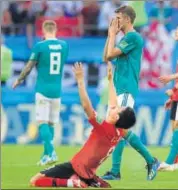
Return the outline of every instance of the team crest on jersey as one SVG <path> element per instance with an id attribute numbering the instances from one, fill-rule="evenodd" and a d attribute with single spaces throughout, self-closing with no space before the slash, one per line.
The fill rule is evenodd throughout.
<path id="1" fill-rule="evenodd" d="M 120 46 L 122 48 L 124 48 L 129 44 L 125 41 L 121 41 Z"/>

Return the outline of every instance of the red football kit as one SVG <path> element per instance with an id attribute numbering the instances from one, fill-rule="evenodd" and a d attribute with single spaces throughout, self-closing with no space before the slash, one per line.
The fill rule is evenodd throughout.
<path id="1" fill-rule="evenodd" d="M 178 90 L 175 86 L 172 90 L 173 90 L 173 95 L 171 96 L 171 100 L 174 101 L 178 101 Z"/>
<path id="2" fill-rule="evenodd" d="M 178 99 L 178 88 L 177 90 L 176 86 L 178 86 L 178 79 L 176 79 L 175 82 L 175 86 L 172 90 L 173 90 L 173 95 L 171 96 L 171 100 L 174 101 L 176 101 L 177 103 Z M 177 65 L 176 72 L 178 72 L 178 67 Z"/>
<path id="3" fill-rule="evenodd" d="M 96 117 L 89 119 L 89 122 L 93 127 L 92 131 L 88 139 L 81 150 L 72 158 L 71 163 L 73 168 L 77 174 L 83 178 L 88 179 L 92 179 L 95 174 L 96 170 L 99 166 L 113 151 L 115 147 L 124 134 L 123 129 L 119 129 L 119 128 L 116 129 L 114 125 L 108 123 L 104 120 L 101 124 L 97 122 Z"/>

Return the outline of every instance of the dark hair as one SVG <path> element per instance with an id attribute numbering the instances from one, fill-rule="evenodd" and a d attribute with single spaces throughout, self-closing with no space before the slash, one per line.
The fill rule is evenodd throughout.
<path id="1" fill-rule="evenodd" d="M 129 107 L 128 107 L 120 113 L 119 114 L 119 118 L 116 123 L 115 126 L 117 128 L 129 129 L 130 128 L 136 123 L 136 118 L 135 113 L 133 109 Z"/>
<path id="2" fill-rule="evenodd" d="M 115 10 L 115 13 L 121 13 L 129 17 L 130 18 L 132 25 L 134 22 L 136 17 L 136 13 L 134 9 L 130 6 L 122 6 L 120 7 Z"/>

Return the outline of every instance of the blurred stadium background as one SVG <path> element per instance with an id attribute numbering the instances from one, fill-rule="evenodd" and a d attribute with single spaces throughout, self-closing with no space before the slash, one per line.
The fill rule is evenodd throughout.
<path id="1" fill-rule="evenodd" d="M 102 111 L 102 105 L 99 106 L 100 94 L 102 94 L 103 84 L 103 79 L 106 73 L 106 64 L 102 62 L 102 54 L 107 33 L 108 24 L 113 16 L 115 8 L 123 4 L 131 4 L 135 9 L 137 13 L 137 19 L 135 23 L 135 28 L 143 35 L 145 42 L 145 46 L 143 55 L 142 70 L 140 78 L 140 92 L 136 102 L 136 108 L 138 119 L 137 125 L 135 131 L 142 139 L 145 144 L 156 145 L 169 145 L 171 136 L 168 113 L 164 110 L 163 105 L 165 98 L 164 91 L 165 87 L 160 84 L 158 80 L 158 76 L 175 71 L 178 52 L 178 44 L 174 42 L 173 38 L 175 30 L 178 25 L 178 1 L 122 1 L 118 0 L 106 1 L 98 1 L 94 0 L 85 2 L 79 1 L 37 1 L 11 2 L 5 1 L 2 2 L 2 23 L 1 52 L 2 76 L 1 80 L 2 88 L 2 116 L 1 141 L 4 143 L 20 143 L 24 144 L 40 142 L 36 134 L 34 114 L 34 89 L 36 73 L 35 68 L 31 73 L 23 84 L 17 90 L 12 91 L 11 87 L 12 83 L 17 77 L 28 59 L 33 45 L 42 38 L 41 25 L 44 20 L 49 18 L 55 20 L 58 25 L 58 37 L 63 38 L 69 43 L 69 57 L 64 69 L 63 89 L 61 113 L 61 122 L 56 129 L 56 144 L 82 144 L 85 140 L 89 132 L 90 127 L 86 122 L 79 100 L 76 85 L 73 74 L 71 70 L 71 65 L 76 61 L 82 61 L 84 64 L 86 81 L 91 98 L 95 107 Z M 120 33 L 118 40 L 123 36 Z"/>
<path id="2" fill-rule="evenodd" d="M 2 88 L 2 116 L 1 141 L 4 143 L 20 143 L 24 144 L 40 142 L 36 134 L 34 114 L 34 89 L 36 73 L 35 68 L 31 73 L 23 84 L 17 90 L 12 91 L 11 87 L 12 83 L 17 77 L 28 59 L 33 45 L 42 38 L 41 25 L 45 19 L 54 19 L 58 25 L 58 37 L 63 38 L 69 43 L 69 57 L 64 69 L 63 89 L 61 113 L 61 122 L 56 129 L 56 144 L 82 144 L 85 140 L 89 132 L 90 128 L 86 122 L 80 104 L 76 85 L 73 74 L 71 70 L 71 65 L 76 61 L 82 61 L 84 64 L 86 81 L 91 98 L 95 107 L 99 107 L 102 112 L 103 109 L 98 104 L 103 87 L 102 79 L 106 76 L 106 64 L 102 62 L 102 54 L 107 33 L 108 24 L 113 16 L 115 8 L 123 4 L 131 4 L 135 9 L 137 13 L 137 19 L 135 23 L 135 28 L 143 35 L 145 42 L 145 46 L 143 55 L 142 70 L 140 78 L 140 92 L 136 102 L 136 108 L 138 119 L 137 125 L 135 131 L 142 139 L 145 144 L 156 145 L 169 145 L 171 134 L 169 124 L 169 118 L 163 107 L 163 103 L 166 98 L 164 94 L 164 88 L 158 81 L 158 76 L 175 71 L 178 52 L 178 44 L 174 42 L 173 38 L 176 26 L 178 26 L 178 1 L 126 1 L 115 0 L 109 1 L 98 1 L 94 0 L 85 2 L 79 1 L 38 1 L 12 2 L 2 1 L 2 23 L 1 52 L 2 76 L 1 80 Z M 118 40 L 123 35 L 119 34 Z"/>
<path id="3" fill-rule="evenodd" d="M 40 169 L 34 166 L 39 157 L 40 148 L 35 145 L 41 143 L 37 133 L 37 129 L 35 124 L 34 105 L 34 89 L 36 74 L 35 68 L 22 85 L 14 91 L 11 88 L 12 83 L 17 77 L 29 58 L 31 49 L 36 42 L 42 39 L 41 24 L 46 19 L 54 19 L 58 25 L 58 37 L 63 38 L 69 43 L 69 56 L 66 64 L 64 68 L 61 113 L 60 122 L 56 128 L 55 139 L 56 145 L 60 145 L 57 150 L 60 157 L 60 161 L 65 161 L 71 157 L 77 150 L 73 145 L 80 145 L 84 143 L 90 131 L 90 127 L 86 120 L 80 105 L 76 84 L 71 68 L 72 64 L 76 61 L 80 61 L 84 62 L 86 84 L 92 101 L 101 116 L 104 114 L 105 108 L 102 95 L 106 85 L 103 79 L 106 74 L 106 64 L 102 62 L 102 55 L 106 38 L 108 25 L 114 14 L 114 9 L 123 4 L 131 4 L 135 9 L 137 13 L 137 19 L 135 23 L 135 28 L 143 35 L 145 42 L 140 80 L 140 92 L 136 101 L 137 123 L 134 130 L 141 138 L 143 142 L 147 145 L 157 146 L 158 148 L 152 150 L 154 154 L 158 154 L 160 159 L 165 159 L 168 150 L 160 147 L 169 145 L 171 140 L 171 129 L 169 119 L 169 113 L 165 111 L 163 105 L 166 98 L 164 93 L 165 89 L 172 86 L 172 83 L 165 87 L 160 84 L 158 80 L 158 76 L 175 72 L 178 54 L 178 45 L 173 38 L 175 30 L 178 25 L 178 1 L 159 1 L 155 0 L 143 1 L 123 1 L 119 0 L 103 1 L 90 0 L 85 2 L 79 1 L 50 1 L 43 0 L 39 1 L 21 1 L 15 2 L 3 1 L 1 5 L 2 23 L 1 27 L 3 35 L 1 37 L 1 83 L 2 87 L 1 122 L 1 143 L 5 144 L 2 149 L 3 161 L 2 159 L 3 171 L 3 187 L 12 188 L 26 188 L 29 179 L 31 175 Z M 124 173 L 126 181 L 120 182 L 120 188 L 131 187 L 142 188 L 147 187 L 143 180 L 144 173 L 140 172 L 136 177 L 134 171 L 143 169 L 144 165 L 143 160 L 136 155 L 132 160 L 128 159 L 136 152 L 126 150 L 125 160 L 128 162 L 124 166 Z M 154 183 L 155 188 L 166 188 L 176 187 L 176 174 L 174 177 L 168 174 L 164 174 L 158 183 Z M 100 172 L 103 173 L 107 170 L 105 163 L 101 168 Z M 13 167 L 13 173 L 7 170 Z M 107 161 L 107 168 L 109 168 L 110 161 Z M 137 183 L 135 178 L 142 181 Z M 19 179 L 23 179 L 24 184 L 18 185 L 23 182 Z M 118 40 L 123 36 L 120 33 Z M 24 176 L 24 170 L 28 171 Z M 62 145 L 68 145 L 64 148 Z M 149 188 L 153 187 L 153 183 Z M 24 147 L 27 144 L 32 144 Z"/>

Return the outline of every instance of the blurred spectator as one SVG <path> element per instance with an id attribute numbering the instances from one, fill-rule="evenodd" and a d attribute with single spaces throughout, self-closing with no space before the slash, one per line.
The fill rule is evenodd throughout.
<path id="1" fill-rule="evenodd" d="M 26 6 L 24 8 L 24 3 L 22 2 L 12 2 L 14 3 L 10 3 L 9 10 L 11 14 L 12 18 L 13 25 L 14 23 L 15 25 L 15 33 L 22 33 L 22 27 L 21 27 L 18 25 L 24 23 L 27 16 L 27 11 L 25 10 Z"/>
<path id="2" fill-rule="evenodd" d="M 63 16 L 64 14 L 64 5 L 62 1 L 47 1 L 47 9 L 45 15 L 45 16 L 50 17 L 56 17 Z"/>
<path id="3" fill-rule="evenodd" d="M 134 24 L 134 26 L 137 31 L 140 32 L 141 28 L 148 23 L 148 17 L 146 13 L 145 6 L 145 2 L 143 1 L 130 1 L 129 4 L 130 5 L 133 7 L 136 12 L 136 16 L 137 14 Z"/>
<path id="4" fill-rule="evenodd" d="M 43 16 L 45 13 L 47 9 L 47 6 L 46 1 L 42 0 L 40 1 L 31 1 L 25 2 L 26 4 L 27 14 L 26 27 L 26 31 L 28 43 L 29 48 L 31 48 L 33 43 L 34 27 L 35 22 L 36 20 L 39 16 Z"/>
<path id="5" fill-rule="evenodd" d="M 100 34 L 103 35 L 107 35 L 107 31 L 109 24 L 113 17 L 115 13 L 114 12 L 116 9 L 117 8 L 122 5 L 126 4 L 126 1 L 125 3 L 120 0 L 113 0 L 109 1 L 105 1 L 101 7 L 99 18 L 98 25 L 98 29 L 100 30 Z"/>
<path id="6" fill-rule="evenodd" d="M 40 16 L 44 16 L 46 12 L 48 7 L 47 4 L 46 0 L 43 0 L 39 1 L 31 1 L 32 3 L 31 11 L 34 13 L 36 19 Z"/>
<path id="7" fill-rule="evenodd" d="M 81 12 L 82 12 L 83 17 L 84 21 L 85 36 L 86 35 L 90 35 L 92 36 L 97 35 L 97 24 L 100 8 L 99 10 L 99 5 L 97 1 L 95 0 L 89 0 L 91 1 L 86 1 L 84 4 L 84 6 Z"/>
<path id="8" fill-rule="evenodd" d="M 46 17 L 50 17 L 56 19 L 60 17 L 77 17 L 79 21 L 79 23 L 76 28 L 74 27 L 73 26 L 74 33 L 73 31 L 74 35 L 78 30 L 81 36 L 83 33 L 83 19 L 81 15 L 81 10 L 83 6 L 83 2 L 81 1 L 47 1 L 47 10 L 45 14 Z M 67 31 L 67 28 L 66 28 L 68 24 L 66 22 L 66 26 L 65 27 Z M 70 27 L 70 31 L 71 30 L 70 26 L 68 26 L 68 30 Z M 63 24 L 62 28 L 64 26 Z"/>
<path id="9" fill-rule="evenodd" d="M 5 9 L 6 10 L 7 10 L 9 6 L 9 2 L 5 1 L 2 1 L 1 6 L 2 4 L 1 11 L 2 9 L 1 15 Z"/>
<path id="10" fill-rule="evenodd" d="M 64 15 L 64 16 L 69 17 L 77 17 L 79 21 L 79 23 L 78 28 L 75 29 L 76 31 L 79 30 L 80 35 L 83 35 L 84 33 L 83 18 L 81 14 L 81 11 L 83 7 L 83 1 L 60 1 L 63 3 Z M 74 33 L 76 33 L 75 30 Z"/>
<path id="11" fill-rule="evenodd" d="M 12 52 L 9 48 L 5 46 L 3 41 L 3 37 L 1 35 L 1 85 L 4 85 L 9 78 L 11 77 L 12 69 L 11 64 L 12 66 Z"/>
<path id="12" fill-rule="evenodd" d="M 1 14 L 2 18 L 2 32 L 5 34 L 10 34 L 11 32 L 11 28 L 12 20 L 11 15 L 8 9 L 9 7 L 9 2 L 3 1 L 2 2 L 2 7 L 1 11 L 3 12 L 1 12 L 2 16 Z"/>
<path id="13" fill-rule="evenodd" d="M 146 14 L 149 15 L 151 10 L 154 8 L 155 4 L 155 1 L 157 0 L 148 0 L 150 1 L 145 1 L 145 6 Z"/>
<path id="14" fill-rule="evenodd" d="M 149 17 L 150 17 L 150 21 L 152 22 L 156 20 L 165 25 L 165 26 L 168 32 L 169 31 L 171 30 L 171 24 L 170 24 L 172 13 L 171 7 L 170 7 L 168 2 L 166 2 L 163 0 L 158 0 L 155 2 L 157 2 L 156 4 L 150 12 Z"/>
<path id="15" fill-rule="evenodd" d="M 15 31 L 13 31 L 17 34 L 26 34 L 28 38 L 27 37 L 28 43 L 27 41 L 29 48 L 31 48 L 33 43 L 34 25 L 35 21 L 37 17 L 44 14 L 47 8 L 45 4 L 45 1 L 35 2 L 37 1 L 26 1 L 24 2 L 15 2 L 10 4 L 9 9 L 10 12 L 12 17 L 12 23 L 13 21 Z"/>
<path id="16" fill-rule="evenodd" d="M 68 17 L 76 17 L 81 14 L 81 11 L 83 7 L 83 2 L 81 1 L 61 1 L 62 4 L 63 2 L 64 15 Z"/>
<path id="17" fill-rule="evenodd" d="M 143 53 L 143 57 L 141 73 L 141 80 L 140 84 L 141 88 L 146 88 L 144 89 L 151 88 L 162 88 L 163 86 L 157 78 L 161 75 L 165 75 L 170 74 L 171 70 L 171 66 L 172 52 L 174 46 L 174 42 L 173 39 L 171 40 L 170 36 L 166 30 L 163 24 L 161 24 L 157 21 L 153 21 L 149 26 L 145 27 L 144 31 L 146 42 L 145 40 L 145 45 Z"/>
<path id="18" fill-rule="evenodd" d="M 173 0 L 175 1 L 171 1 L 172 12 L 171 25 L 171 30 L 173 30 L 177 28 L 178 24 L 178 0 Z"/>

